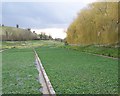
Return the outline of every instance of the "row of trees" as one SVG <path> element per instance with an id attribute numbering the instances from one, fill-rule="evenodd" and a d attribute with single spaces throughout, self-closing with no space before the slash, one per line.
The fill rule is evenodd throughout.
<path id="1" fill-rule="evenodd" d="M 38 35 L 40 40 L 52 40 L 53 39 L 52 36 L 48 35 L 44 34 L 46 33 L 42 33 Z"/>
<path id="2" fill-rule="evenodd" d="M 31 40 L 39 38 L 38 37 L 36 33 L 32 33 L 31 31 L 27 29 L 23 29 L 12 27 L 2 26 L 2 29 L 0 33 L 3 33 L 1 34 L 0 35 L 3 35 L 1 36 L 0 37 L 3 37 L 1 38 L 4 42 L 5 40 L 14 41 L 18 41 Z"/>
<path id="3" fill-rule="evenodd" d="M 32 40 L 53 40 L 52 36 L 48 35 L 47 35 L 43 32 L 40 34 L 36 34 L 34 30 L 32 33 L 30 28 L 26 29 L 23 29 L 19 28 L 19 25 L 17 23 L 16 27 L 12 27 L 4 26 L 4 25 L 0 27 L 1 31 L 0 29 L 1 33 L 0 31 L 0 39 L 4 41 L 17 41 Z"/>
<path id="4" fill-rule="evenodd" d="M 87 7 L 80 11 L 80 12 L 77 17 L 72 23 L 69 27 L 67 31 L 67 37 L 66 39 L 69 44 L 78 44 L 85 45 L 96 44 L 105 45 L 118 43 L 118 25 L 120 24 L 118 18 L 118 2 L 94 2 L 96 3 L 89 4 Z"/>

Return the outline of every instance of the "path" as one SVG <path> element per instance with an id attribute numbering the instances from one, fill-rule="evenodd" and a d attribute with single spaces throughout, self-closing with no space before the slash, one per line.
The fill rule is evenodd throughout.
<path id="1" fill-rule="evenodd" d="M 85 53 L 97 56 L 99 56 L 107 58 L 109 58 L 117 60 L 120 58 L 108 57 L 110 56 L 101 55 L 92 53 L 82 52 Z"/>

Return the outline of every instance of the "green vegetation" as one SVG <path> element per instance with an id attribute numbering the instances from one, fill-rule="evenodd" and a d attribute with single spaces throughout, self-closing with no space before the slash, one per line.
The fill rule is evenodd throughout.
<path id="1" fill-rule="evenodd" d="M 2 26 L 0 26 L 0 39 L 4 41 L 20 41 L 35 40 L 52 40 L 53 39 L 50 35 L 46 35 L 44 32 L 40 34 L 36 34 L 34 30 L 32 33 L 30 28 L 26 29 L 19 28 L 19 27 L 17 24 L 16 27 Z"/>
<path id="2" fill-rule="evenodd" d="M 35 40 L 33 41 L 3 41 L 2 44 L 1 48 L 4 50 L 4 49 L 15 48 L 30 48 L 42 46 L 58 46 L 63 48 L 72 49 L 77 51 L 91 53 L 95 54 L 108 56 L 111 57 L 117 58 L 119 57 L 120 59 L 120 55 L 118 51 L 118 48 L 113 46 L 114 47 L 110 46 L 97 46 L 93 45 L 85 46 L 77 46 L 73 45 L 75 46 L 69 46 L 71 45 L 64 46 L 64 43 L 62 42 L 60 42 L 52 40 Z"/>
<path id="3" fill-rule="evenodd" d="M 38 35 L 40 40 L 52 40 L 53 39 L 49 34 L 49 36 L 44 33 L 42 33 Z"/>
<path id="4" fill-rule="evenodd" d="M 2 88 L 3 94 L 40 94 L 40 91 L 39 90 L 41 86 L 40 85 L 38 81 L 37 82 L 38 74 L 38 73 L 34 64 L 34 54 L 32 49 L 27 49 L 29 48 L 23 49 L 19 49 L 13 48 L 15 49 L 10 49 L 3 52 L 2 53 Z"/>
<path id="5" fill-rule="evenodd" d="M 2 44 L 2 49 L 9 49 L 2 52 L 2 82 L 3 90 L 2 88 L 3 94 L 40 94 L 39 88 L 41 87 L 38 81 L 37 82 L 38 73 L 36 67 L 34 65 L 34 54 L 32 48 L 42 46 L 62 46 L 63 44 L 63 43 L 55 41 L 45 40 L 47 41 L 38 40 L 34 40 L 36 41 L 3 41 Z"/>
<path id="6" fill-rule="evenodd" d="M 2 60 L 3 66 L 2 78 L 3 86 L 3 93 L 6 94 L 40 94 L 39 89 L 41 87 L 37 80 L 38 74 L 36 69 L 34 65 L 34 55 L 32 49 L 32 48 L 36 48 L 36 50 L 38 54 L 42 61 L 43 65 L 52 84 L 57 94 L 89 94 L 87 93 L 96 94 L 96 93 L 103 94 L 117 94 L 118 92 L 117 87 L 118 89 L 117 83 L 118 85 L 118 61 L 116 60 L 111 59 L 93 55 L 86 53 L 91 53 L 109 55 L 110 53 L 110 56 L 117 57 L 118 50 L 114 47 L 105 46 L 107 47 L 100 46 L 69 46 L 70 45 L 64 46 L 64 43 L 56 41 L 46 40 L 35 40 L 33 41 L 3 41 L 2 44 L 2 49 L 10 49 L 3 52 L 3 62 Z M 70 49 L 75 49 L 73 50 Z"/>
<path id="7" fill-rule="evenodd" d="M 77 51 L 89 53 L 101 55 L 110 57 L 119 58 L 120 58 L 120 53 L 118 51 L 119 49 L 115 47 L 109 46 L 97 46 L 93 45 L 85 46 L 71 46 L 67 45 L 69 46 L 63 46 L 63 48 L 65 48 L 75 50 Z"/>
<path id="8" fill-rule="evenodd" d="M 52 40 L 32 40 L 34 41 L 30 40 L 32 41 L 4 41 L 2 42 L 2 46 L 0 48 L 4 49 L 17 48 L 32 48 L 42 46 L 63 46 L 64 44 L 64 43 Z"/>
<path id="9" fill-rule="evenodd" d="M 42 63 L 53 86 L 57 94 L 98 94 L 117 94 L 118 92 L 118 61 L 116 60 L 111 59 L 93 55 L 85 53 L 67 49 L 63 48 L 55 47 L 51 47 L 43 46 L 45 47 L 36 48 L 36 50 L 39 55 L 42 61 Z"/>
<path id="10" fill-rule="evenodd" d="M 15 41 L 19 41 L 23 40 L 21 41 L 26 40 L 30 40 L 38 38 L 37 37 L 37 35 L 36 34 L 31 32 L 30 30 L 26 29 L 17 28 L 13 27 L 3 26 L 1 27 L 0 25 L 0 39 L 3 40 Z M 2 37 L 2 38 L 1 39 L 1 37 Z"/>
<path id="11" fill-rule="evenodd" d="M 96 3 L 89 4 L 88 7 L 84 8 L 78 15 L 78 16 L 69 27 L 67 31 L 67 37 L 66 39 L 69 44 L 73 44 L 88 45 L 94 44 L 97 45 L 105 45 L 118 44 L 118 27 L 120 24 L 118 18 L 118 2 L 94 2 Z"/>

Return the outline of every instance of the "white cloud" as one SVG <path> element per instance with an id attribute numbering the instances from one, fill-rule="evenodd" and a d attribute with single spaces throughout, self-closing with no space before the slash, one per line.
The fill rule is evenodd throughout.
<path id="1" fill-rule="evenodd" d="M 35 31 L 37 34 L 44 33 L 47 35 L 51 35 L 54 39 L 57 38 L 65 39 L 64 38 L 66 37 L 66 33 L 65 30 L 67 29 L 61 28 L 46 28 L 44 29 L 31 29 L 31 31 Z"/>

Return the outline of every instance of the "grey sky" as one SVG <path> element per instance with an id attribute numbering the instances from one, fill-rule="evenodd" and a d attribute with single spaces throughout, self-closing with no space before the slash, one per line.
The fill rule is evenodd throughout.
<path id="1" fill-rule="evenodd" d="M 3 2 L 2 5 L 2 23 L 8 26 L 14 26 L 19 23 L 20 27 L 26 28 L 30 27 L 31 28 L 65 28 L 69 26 L 69 25 L 73 20 L 77 14 L 80 10 L 81 9 L 86 6 L 86 4 L 81 2 Z"/>

